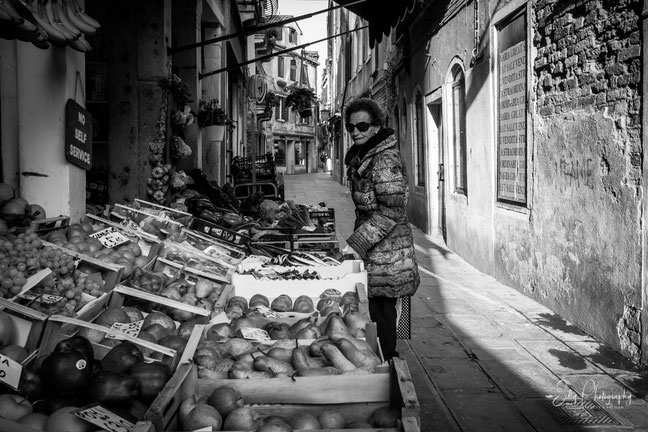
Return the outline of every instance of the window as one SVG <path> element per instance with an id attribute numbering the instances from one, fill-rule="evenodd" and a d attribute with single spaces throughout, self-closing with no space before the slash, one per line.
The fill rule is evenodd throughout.
<path id="1" fill-rule="evenodd" d="M 288 119 L 288 109 L 285 105 L 285 98 L 283 97 L 278 97 L 278 99 L 277 103 L 274 108 L 275 112 L 274 112 L 276 121 L 277 120 L 282 120 L 287 121 Z"/>
<path id="2" fill-rule="evenodd" d="M 290 75 L 289 79 L 292 81 L 296 81 L 296 74 L 297 66 L 296 61 L 295 59 L 291 59 L 290 64 Z"/>
<path id="3" fill-rule="evenodd" d="M 527 101 L 527 55 L 526 38 L 527 26 L 525 13 L 521 11 L 518 15 L 498 26 L 497 40 L 498 44 L 498 88 L 497 183 L 497 200 L 515 205 L 526 206 L 527 202 L 527 113 L 526 109 Z"/>
<path id="4" fill-rule="evenodd" d="M 281 27 L 277 27 L 276 29 L 275 27 L 276 33 L 276 40 L 278 41 L 282 41 L 283 37 L 283 28 Z"/>
<path id="5" fill-rule="evenodd" d="M 466 146 L 466 127 L 465 86 L 464 71 L 459 65 L 455 65 L 452 70 L 452 81 L 450 98 L 451 100 L 452 144 L 453 160 L 454 182 L 454 189 L 456 193 L 467 195 L 467 162 L 466 157 L 467 153 Z"/>
<path id="6" fill-rule="evenodd" d="M 289 28 L 289 42 L 292 43 L 296 44 L 297 42 L 297 33 L 295 29 L 293 28 Z"/>
<path id="7" fill-rule="evenodd" d="M 426 144 L 424 135 L 423 112 L 423 102 L 421 93 L 418 92 L 415 99 L 414 125 L 413 138 L 415 140 L 416 156 L 416 184 L 423 187 L 426 185 Z"/>
<path id="8" fill-rule="evenodd" d="M 285 63 L 284 65 L 285 58 L 283 57 L 278 57 L 278 76 L 282 78 L 286 77 L 285 76 Z"/>

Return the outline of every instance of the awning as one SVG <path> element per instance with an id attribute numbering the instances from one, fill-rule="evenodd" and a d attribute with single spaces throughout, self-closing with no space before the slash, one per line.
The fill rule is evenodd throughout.
<path id="1" fill-rule="evenodd" d="M 369 23 L 369 39 L 370 47 L 373 48 L 374 44 L 381 42 L 383 35 L 388 36 L 392 28 L 396 26 L 406 15 L 412 12 L 418 3 L 422 3 L 427 0 L 368 0 L 361 2 L 357 0 L 332 0 L 357 15 Z"/>

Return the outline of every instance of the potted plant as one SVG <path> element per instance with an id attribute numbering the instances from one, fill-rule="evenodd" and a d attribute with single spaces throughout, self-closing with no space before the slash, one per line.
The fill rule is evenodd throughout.
<path id="1" fill-rule="evenodd" d="M 313 89 L 305 87 L 301 87 L 294 85 L 287 88 L 288 92 L 285 102 L 286 106 L 290 107 L 298 112 L 302 118 L 306 118 L 312 116 L 312 103 L 316 101 L 317 99 Z"/>
<path id="2" fill-rule="evenodd" d="M 217 99 L 212 99 L 208 101 L 200 100 L 198 112 L 196 115 L 196 121 L 199 127 L 205 129 L 206 135 L 208 137 L 208 141 L 222 141 L 224 137 L 226 128 L 234 129 L 234 123 L 227 115 L 225 111 L 221 108 Z"/>

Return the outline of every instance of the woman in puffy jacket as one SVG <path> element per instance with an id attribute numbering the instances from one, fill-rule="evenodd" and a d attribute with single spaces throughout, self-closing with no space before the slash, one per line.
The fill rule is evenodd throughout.
<path id="1" fill-rule="evenodd" d="M 371 319 L 377 324 L 378 335 L 384 358 L 388 360 L 399 355 L 396 350 L 397 334 L 397 302 L 399 297 L 414 295 L 420 282 L 411 229 L 406 216 L 406 208 L 409 192 L 406 168 L 401 158 L 393 129 L 384 127 L 385 114 L 376 102 L 370 99 L 361 98 L 350 102 L 345 111 L 345 126 L 354 143 L 345 156 L 348 180 L 356 210 L 356 220 L 353 234 L 347 239 L 347 245 L 342 252 L 353 255 L 363 260 L 368 274 L 368 294 Z"/>

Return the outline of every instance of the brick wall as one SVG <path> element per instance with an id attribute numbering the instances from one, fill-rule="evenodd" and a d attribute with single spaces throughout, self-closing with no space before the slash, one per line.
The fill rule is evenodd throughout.
<path id="1" fill-rule="evenodd" d="M 537 113 L 544 117 L 579 109 L 594 110 L 607 110 L 609 115 L 616 119 L 618 127 L 627 129 L 634 151 L 640 153 L 640 109 L 641 53 L 640 14 L 641 2 L 637 0 L 616 0 L 572 1 L 540 0 L 534 4 L 536 24 L 534 41 L 537 51 L 535 62 L 537 105 Z M 635 162 L 640 164 L 640 157 Z"/>

